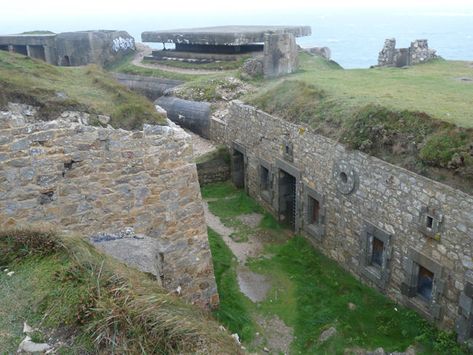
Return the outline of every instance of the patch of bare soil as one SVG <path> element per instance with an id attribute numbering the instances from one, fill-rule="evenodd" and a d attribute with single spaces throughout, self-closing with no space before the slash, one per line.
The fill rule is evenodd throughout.
<path id="1" fill-rule="evenodd" d="M 244 265 L 249 257 L 257 257 L 262 253 L 263 249 L 263 244 L 259 238 L 251 238 L 246 242 L 235 242 L 230 236 L 236 231 L 232 228 L 226 227 L 220 220 L 220 219 L 209 211 L 207 202 L 203 201 L 204 208 L 207 225 L 221 236 L 226 244 L 231 250 L 237 259 L 240 265 Z"/>
<path id="2" fill-rule="evenodd" d="M 255 341 L 255 345 L 259 345 L 262 341 L 262 337 L 266 338 L 266 347 L 270 354 L 276 354 L 289 354 L 291 344 L 294 338 L 294 332 L 292 328 L 287 326 L 279 317 L 275 316 L 268 318 L 258 317 L 257 322 L 261 327 L 264 333 L 265 334 L 256 337 Z"/>
<path id="3" fill-rule="evenodd" d="M 250 213 L 252 214 L 241 215 L 236 218 L 244 224 L 252 228 L 257 228 L 259 225 L 263 217 L 263 215 L 258 213 Z"/>
<path id="4" fill-rule="evenodd" d="M 251 271 L 247 267 L 243 266 L 239 266 L 237 270 L 237 276 L 239 285 L 241 292 L 245 294 L 253 303 L 261 302 L 266 298 L 267 294 L 271 288 L 271 283 L 268 277 Z"/>

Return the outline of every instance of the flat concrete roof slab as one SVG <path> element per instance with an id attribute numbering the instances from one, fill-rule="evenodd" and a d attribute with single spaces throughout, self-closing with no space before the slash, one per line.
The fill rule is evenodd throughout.
<path id="1" fill-rule="evenodd" d="M 197 28 L 142 32 L 142 42 L 172 43 L 198 44 L 203 45 L 241 45 L 253 43 L 259 43 L 264 42 L 264 35 L 267 33 L 291 33 L 296 37 L 309 36 L 311 33 L 311 26 L 217 26 L 213 27 Z"/>

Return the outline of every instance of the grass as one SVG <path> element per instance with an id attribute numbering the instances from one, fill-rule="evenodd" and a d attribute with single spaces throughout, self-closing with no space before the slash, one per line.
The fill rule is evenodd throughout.
<path id="1" fill-rule="evenodd" d="M 256 329 L 249 310 L 251 302 L 240 292 L 236 274 L 236 261 L 231 251 L 217 233 L 209 228 L 208 231 L 210 247 L 211 249 L 215 275 L 220 298 L 220 305 L 218 310 L 214 311 L 215 317 L 233 333 L 237 333 L 240 337 L 242 341 L 249 342 L 253 339 Z"/>
<path id="2" fill-rule="evenodd" d="M 216 61 L 204 63 L 195 62 L 195 63 L 176 60 L 150 60 L 145 62 L 155 63 L 171 67 L 188 69 L 207 70 L 232 70 L 239 69 L 247 59 L 248 59 L 252 56 L 243 56 L 237 60 L 227 61 Z"/>
<path id="3" fill-rule="evenodd" d="M 152 77 L 156 77 L 170 79 L 186 81 L 191 81 L 196 79 L 200 75 L 195 75 L 179 73 L 168 71 L 152 68 L 146 68 L 137 66 L 131 63 L 134 57 L 134 52 L 117 61 L 105 68 L 109 71 L 118 72 L 129 74 L 140 75 Z"/>
<path id="4" fill-rule="evenodd" d="M 0 107 L 5 107 L 8 102 L 18 102 L 30 104 L 39 107 L 39 112 L 44 119 L 56 119 L 61 112 L 68 110 L 77 110 L 86 111 L 94 115 L 103 114 L 111 117 L 110 124 L 116 128 L 135 129 L 141 129 L 143 123 L 158 124 L 166 124 L 165 118 L 157 113 L 152 103 L 145 98 L 132 92 L 117 82 L 105 72 L 93 65 L 85 67 L 56 67 L 34 59 L 16 54 L 0 51 Z"/>
<path id="5" fill-rule="evenodd" d="M 50 232 L 27 230 L 14 230 L 0 232 L 0 267 L 15 271 L 14 275 L 9 278 L 5 272 L 0 273 L 0 349 L 8 353 L 15 352 L 22 337 L 21 330 L 23 321 L 40 330 L 35 339 L 46 339 L 51 336 L 56 339 L 68 340 L 62 349 L 62 353 L 188 353 L 200 350 L 209 353 L 239 353 L 238 349 L 228 334 L 218 329 L 218 324 L 193 306 L 187 305 L 174 296 L 170 295 L 148 276 L 99 253 L 83 239 L 76 237 L 63 237 Z"/>
<path id="6" fill-rule="evenodd" d="M 405 69 L 389 68 L 343 70 L 319 58 L 301 54 L 301 70 L 288 78 L 256 83 L 261 89 L 255 94 L 246 96 L 245 101 L 263 110 L 295 123 L 307 126 L 316 132 L 346 144 L 349 148 L 359 150 L 469 193 L 473 194 L 473 107 L 468 100 L 473 94 L 473 84 L 457 79 L 463 77 L 473 77 L 473 67 L 468 62 L 454 62 L 439 60 Z"/>
<path id="7" fill-rule="evenodd" d="M 253 230 L 253 235 L 259 232 L 268 233 L 274 236 L 266 242 L 265 257 L 250 259 L 248 266 L 255 272 L 266 275 L 271 279 L 272 288 L 266 300 L 256 305 L 241 295 L 236 279 L 236 264 L 234 256 L 217 233 L 210 230 L 209 235 L 219 291 L 224 300 L 233 300 L 225 304 L 225 317 L 218 318 L 233 331 L 245 334 L 244 343 L 250 350 L 253 344 L 247 339 L 253 339 L 247 332 L 254 328 L 254 319 L 259 316 L 269 317 L 276 315 L 294 330 L 294 339 L 291 348 L 293 354 L 342 354 L 347 349 L 359 348 L 373 350 L 381 346 L 387 351 L 405 351 L 408 346 L 415 345 L 419 354 L 466 354 L 467 350 L 456 343 L 454 334 L 438 330 L 413 311 L 396 304 L 377 291 L 366 286 L 332 260 L 313 248 L 307 240 L 299 235 L 288 239 L 287 232 L 271 215 L 266 213 L 257 230 Z M 212 212 L 220 218 L 226 226 L 236 227 L 232 222 L 239 215 L 257 211 L 261 213 L 262 209 L 241 190 L 237 190 L 231 183 L 219 183 L 205 186 L 202 190 L 203 197 L 207 199 Z M 321 345 L 317 340 L 322 331 L 332 326 L 337 329 L 338 334 Z M 348 302 L 357 305 L 354 310 L 348 309 Z"/>

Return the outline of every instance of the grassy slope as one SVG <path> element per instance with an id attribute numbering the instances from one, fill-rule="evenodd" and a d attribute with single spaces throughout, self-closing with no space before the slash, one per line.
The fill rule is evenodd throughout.
<path id="1" fill-rule="evenodd" d="M 343 70 L 331 65 L 320 58 L 301 53 L 301 70 L 290 78 L 300 80 L 313 85 L 323 90 L 348 112 L 354 108 L 370 104 L 377 104 L 391 109 L 398 110 L 422 111 L 438 119 L 453 123 L 462 127 L 473 127 L 473 105 L 471 105 L 471 98 L 473 94 L 473 83 L 459 80 L 458 79 L 464 77 L 473 78 L 473 64 L 468 62 L 438 60 L 424 64 L 410 67 L 406 69 L 394 68 L 356 69 Z M 267 85 L 271 86 L 278 82 L 273 81 Z"/>
<path id="2" fill-rule="evenodd" d="M 207 353 L 235 354 L 239 352 L 233 340 L 225 333 L 218 330 L 218 324 L 193 306 L 187 305 L 158 286 L 157 282 L 149 277 L 99 253 L 85 241 L 76 237 L 59 237 L 49 232 L 25 231 L 0 231 L 0 238 L 0 352 L 14 352 L 23 336 L 22 331 L 23 320 L 42 331 L 35 337 L 40 341 L 48 340 L 50 336 L 73 341 L 62 348 L 63 353 L 159 353 L 192 352 L 199 349 Z M 6 267 L 16 273 L 10 277 L 2 270 Z"/>
<path id="3" fill-rule="evenodd" d="M 473 107 L 469 99 L 473 94 L 473 83 L 456 80 L 461 77 L 473 77 L 473 68 L 467 62 L 449 62 L 441 60 L 404 69 L 396 68 L 387 68 L 344 70 L 319 58 L 301 54 L 302 67 L 301 71 L 287 78 L 268 82 L 256 82 L 260 87 L 259 93 L 247 97 L 246 101 L 266 111 L 291 121 L 308 125 L 321 134 L 340 140 L 351 148 L 360 150 L 462 190 L 473 194 L 473 125 Z"/>
<path id="4" fill-rule="evenodd" d="M 140 67 L 133 65 L 132 62 L 135 54 L 134 53 L 124 57 L 120 60 L 111 65 L 106 68 L 108 71 L 119 72 L 129 74 L 142 75 L 147 76 L 178 80 L 187 81 L 191 81 L 199 77 L 199 75 L 194 75 L 178 73 L 156 69 Z"/>
<path id="5" fill-rule="evenodd" d="M 132 92 L 118 83 L 106 73 L 95 66 L 79 67 L 56 67 L 28 57 L 0 51 L 0 107 L 5 105 L 8 101 L 28 103 L 39 107 L 43 116 L 49 119 L 55 119 L 60 112 L 67 110 L 83 110 L 95 114 L 102 114 L 111 116 L 111 124 L 115 127 L 130 129 L 141 128 L 143 123 L 165 124 L 164 118 L 157 113 L 152 103 L 143 97 Z"/>
<path id="6" fill-rule="evenodd" d="M 267 299 L 257 306 L 241 295 L 236 282 L 234 257 L 219 235 L 212 231 L 210 235 L 215 268 L 217 275 L 226 275 L 227 280 L 223 283 L 222 276 L 217 276 L 219 291 L 222 296 L 226 317 L 220 317 L 221 321 L 231 329 L 245 335 L 244 340 L 252 339 L 246 332 L 254 327 L 253 320 L 258 312 L 267 315 L 276 314 L 288 325 L 294 328 L 296 338 L 292 345 L 293 353 L 328 354 L 343 353 L 344 349 L 360 347 L 367 349 L 382 347 L 388 351 L 403 351 L 410 345 L 415 344 L 421 349 L 423 354 L 463 354 L 465 350 L 456 345 L 454 335 L 438 331 L 414 312 L 395 304 L 380 293 L 365 286 L 335 263 L 317 251 L 303 237 L 295 237 L 283 243 L 284 238 L 276 238 L 287 233 L 270 215 L 266 214 L 258 229 L 276 237 L 267 245 L 267 252 L 273 257 L 253 259 L 249 263 L 250 268 L 256 272 L 268 275 L 272 281 L 273 287 Z M 219 216 L 225 224 L 238 229 L 239 227 L 232 223 L 232 218 L 242 214 L 262 211 L 260 207 L 241 190 L 237 190 L 228 182 L 205 186 L 202 190 L 203 197 L 209 199 L 209 206 L 213 213 Z M 331 326 L 335 326 L 339 334 L 321 346 L 316 340 L 321 332 Z M 348 310 L 348 302 L 354 303 L 357 308 L 353 311 Z M 243 319 L 250 319 L 249 324 L 242 324 Z M 233 302 L 226 302 L 229 298 Z"/>

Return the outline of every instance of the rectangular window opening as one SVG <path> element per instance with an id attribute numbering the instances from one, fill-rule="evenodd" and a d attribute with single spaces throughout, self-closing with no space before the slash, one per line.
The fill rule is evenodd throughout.
<path id="1" fill-rule="evenodd" d="M 382 267 L 383 259 L 384 248 L 384 244 L 382 241 L 375 237 L 373 237 L 371 263 L 373 266 L 381 268 Z"/>
<path id="2" fill-rule="evenodd" d="M 308 197 L 309 201 L 309 224 L 319 224 L 320 214 L 320 204 L 318 200 L 310 196 Z"/>
<path id="3" fill-rule="evenodd" d="M 417 294 L 429 302 L 432 298 L 433 282 L 434 277 L 434 273 L 427 269 L 422 266 L 419 265 L 418 277 L 417 284 Z"/>
<path id="4" fill-rule="evenodd" d="M 260 180 L 260 186 L 262 191 L 268 191 L 270 190 L 270 186 L 269 171 L 267 168 L 261 165 L 260 167 L 261 171 Z"/>
<path id="5" fill-rule="evenodd" d="M 426 222 L 426 226 L 428 229 L 432 229 L 433 227 L 433 217 L 429 216 L 427 216 Z"/>

